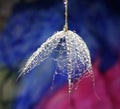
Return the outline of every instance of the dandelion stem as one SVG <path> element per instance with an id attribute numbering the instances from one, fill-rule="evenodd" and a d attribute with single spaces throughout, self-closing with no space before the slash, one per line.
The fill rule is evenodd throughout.
<path id="1" fill-rule="evenodd" d="M 68 31 L 68 0 L 64 0 L 65 10 L 65 21 L 64 30 L 65 32 Z"/>

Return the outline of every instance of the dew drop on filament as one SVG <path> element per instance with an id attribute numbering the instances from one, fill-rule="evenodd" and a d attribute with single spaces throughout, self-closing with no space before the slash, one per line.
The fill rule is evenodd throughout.
<path id="1" fill-rule="evenodd" d="M 49 58 L 56 62 L 57 65 L 55 71 L 55 75 L 58 74 L 59 74 L 66 77 L 68 81 L 68 91 L 70 94 L 73 88 L 73 84 L 76 82 L 80 82 L 83 76 L 87 75 L 86 77 L 90 75 L 90 76 L 93 75 L 91 62 L 90 55 L 88 48 L 86 44 L 81 37 L 72 31 L 68 30 L 67 32 L 63 31 L 60 31 L 51 36 L 48 40 L 41 45 L 41 47 L 36 50 L 28 60 L 25 65 L 22 69 L 20 75 L 28 73 L 42 62 L 47 59 Z M 77 85 L 76 88 L 78 87 Z M 54 54 L 56 55 L 53 55 Z"/>

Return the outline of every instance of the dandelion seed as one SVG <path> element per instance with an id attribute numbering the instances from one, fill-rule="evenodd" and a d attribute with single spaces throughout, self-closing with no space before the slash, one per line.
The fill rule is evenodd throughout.
<path id="1" fill-rule="evenodd" d="M 20 75 L 18 78 L 23 74 L 29 73 L 29 72 L 44 61 L 44 60 L 49 58 L 54 60 L 57 64 L 55 72 L 55 74 L 60 74 L 68 78 L 68 92 L 71 93 L 71 90 L 72 92 L 74 82 L 76 81 L 79 83 L 82 77 L 86 75 L 86 77 L 89 76 L 93 77 L 92 67 L 91 62 L 90 56 L 88 48 L 86 44 L 79 35 L 78 36 L 75 32 L 68 30 L 68 12 L 67 14 L 68 6 L 68 1 L 66 0 L 64 0 L 65 8 L 65 25 L 63 31 L 60 31 L 51 36 L 48 40 L 41 45 L 41 47 L 36 50 L 28 60 L 26 63 L 24 68 L 22 68 Z M 54 55 L 55 54 L 57 55 Z"/>

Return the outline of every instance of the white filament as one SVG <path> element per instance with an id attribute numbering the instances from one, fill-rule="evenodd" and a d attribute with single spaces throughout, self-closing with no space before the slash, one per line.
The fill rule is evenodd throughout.
<path id="1" fill-rule="evenodd" d="M 23 74 L 25 74 L 29 72 L 33 69 L 43 61 L 48 58 L 52 58 L 57 63 L 56 72 L 67 77 L 68 81 L 69 93 L 71 93 L 72 88 L 72 84 L 74 81 L 75 80 L 79 80 L 83 75 L 87 73 L 88 75 L 92 73 L 91 70 L 91 61 L 89 51 L 86 44 L 85 43 L 80 36 L 73 32 L 69 30 L 67 32 L 63 31 L 58 32 L 56 33 L 52 36 L 44 43 L 41 46 L 41 47 L 36 50 L 28 60 L 25 65 L 23 69 L 22 69 L 19 77 Z M 57 57 L 52 56 L 52 53 L 56 52 L 58 53 Z"/>

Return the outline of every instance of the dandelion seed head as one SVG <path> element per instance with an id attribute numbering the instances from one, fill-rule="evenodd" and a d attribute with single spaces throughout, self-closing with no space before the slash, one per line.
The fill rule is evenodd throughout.
<path id="1" fill-rule="evenodd" d="M 36 50 L 28 60 L 25 66 L 22 70 L 21 74 L 24 74 L 29 72 L 37 66 L 44 60 L 49 58 L 54 60 L 57 64 L 55 72 L 57 72 L 57 74 L 60 74 L 66 77 L 67 77 L 69 86 L 69 92 L 71 92 L 72 86 L 72 82 L 73 84 L 74 80 L 79 80 L 85 74 L 89 75 L 90 73 L 91 75 L 91 70 L 92 68 L 90 56 L 88 48 L 86 44 L 81 37 L 74 32 L 69 30 L 67 32 L 63 31 L 58 32 L 53 35 L 45 42 L 41 45 L 41 47 Z"/>

